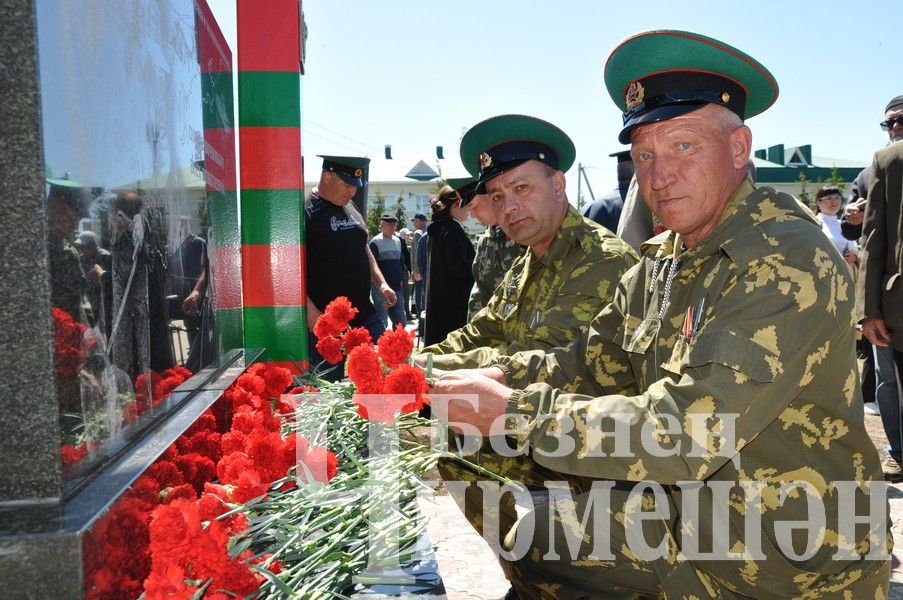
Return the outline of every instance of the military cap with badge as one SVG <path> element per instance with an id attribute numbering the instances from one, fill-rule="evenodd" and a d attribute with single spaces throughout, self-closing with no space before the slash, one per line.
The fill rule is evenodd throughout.
<path id="1" fill-rule="evenodd" d="M 563 172 L 567 171 L 575 162 L 576 152 L 573 142 L 561 129 L 544 120 L 524 115 L 509 114 L 489 118 L 475 125 L 467 131 L 461 141 L 460 154 L 464 166 L 471 175 L 476 178 L 475 194 L 484 193 L 486 182 L 530 160 L 537 160 Z"/>
<path id="2" fill-rule="evenodd" d="M 623 112 L 623 128 L 619 135 L 619 142 L 629 144 L 632 130 L 639 125 L 666 120 L 711 104 L 724 106 L 744 120 L 763 112 L 775 102 L 778 94 L 778 86 L 772 74 L 758 61 L 736 48 L 718 40 L 698 34 L 679 30 L 655 30 L 640 33 L 624 40 L 611 52 L 604 69 L 605 84 L 612 99 Z"/>
<path id="3" fill-rule="evenodd" d="M 363 186 L 367 179 L 366 174 L 366 170 L 370 162 L 370 158 L 358 157 L 336 156 L 318 155 L 323 161 L 322 170 L 335 173 L 344 182 L 359 188 Z"/>
<path id="4" fill-rule="evenodd" d="M 475 190 L 477 182 L 473 177 L 463 177 L 459 178 L 449 178 L 444 181 L 457 193 L 461 201 L 460 206 L 463 208 L 471 201 L 476 194 Z"/>

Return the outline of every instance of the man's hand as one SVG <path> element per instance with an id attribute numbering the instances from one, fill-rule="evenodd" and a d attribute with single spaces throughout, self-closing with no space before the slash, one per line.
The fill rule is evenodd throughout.
<path id="1" fill-rule="evenodd" d="M 198 311 L 198 303 L 200 299 L 200 293 L 195 290 L 188 295 L 183 302 L 182 307 L 183 313 L 190 316 L 196 315 Z"/>
<path id="2" fill-rule="evenodd" d="M 887 329 L 883 319 L 875 318 L 865 318 L 862 323 L 862 333 L 873 345 L 881 347 L 886 347 L 891 343 L 892 335 Z"/>
<path id="3" fill-rule="evenodd" d="M 94 282 L 99 283 L 102 277 L 105 272 L 99 264 L 95 264 L 93 268 L 89 271 L 88 275 Z"/>
<path id="4" fill-rule="evenodd" d="M 854 265 L 858 264 L 858 253 L 854 250 L 848 249 L 844 251 L 843 256 L 844 260 L 850 265 Z"/>
<path id="5" fill-rule="evenodd" d="M 472 425 L 485 437 L 490 435 L 492 426 L 499 418 L 507 412 L 507 403 L 513 391 L 501 383 L 482 374 L 480 370 L 462 370 L 443 374 L 439 380 L 434 383 L 429 392 L 432 398 L 431 406 L 433 414 L 445 421 L 454 428 L 456 423 Z M 438 395 L 448 396 L 443 398 Z"/>
<path id="6" fill-rule="evenodd" d="M 855 202 L 852 202 L 845 207 L 844 212 L 844 220 L 848 223 L 855 226 L 861 225 L 864 220 L 864 209 L 867 199 L 859 197 Z"/>
<path id="7" fill-rule="evenodd" d="M 419 273 L 414 273 L 413 276 L 414 281 L 421 281 L 422 279 L 422 275 Z"/>
<path id="8" fill-rule="evenodd" d="M 397 303 L 397 298 L 395 293 L 392 289 L 387 283 L 383 283 L 380 287 L 380 294 L 383 298 L 385 306 L 388 308 L 393 306 Z"/>

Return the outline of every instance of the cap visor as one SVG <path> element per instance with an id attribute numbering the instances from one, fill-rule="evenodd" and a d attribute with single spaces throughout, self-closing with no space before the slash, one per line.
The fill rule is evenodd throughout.
<path id="1" fill-rule="evenodd" d="M 532 159 L 525 159 L 521 160 L 517 160 L 504 163 L 499 168 L 494 168 L 489 172 L 483 171 L 474 188 L 474 194 L 482 194 L 486 193 L 485 186 L 487 182 L 504 173 L 518 167 Z"/>
<path id="2" fill-rule="evenodd" d="M 689 103 L 675 104 L 658 107 L 635 118 L 629 120 L 624 126 L 618 137 L 618 141 L 623 144 L 630 144 L 632 130 L 637 126 L 650 123 L 658 122 L 691 112 L 703 107 L 710 103 L 702 102 L 697 103 Z"/>
<path id="3" fill-rule="evenodd" d="M 347 184 L 360 188 L 363 187 L 363 181 L 361 178 L 351 177 L 335 171 L 334 173 Z"/>

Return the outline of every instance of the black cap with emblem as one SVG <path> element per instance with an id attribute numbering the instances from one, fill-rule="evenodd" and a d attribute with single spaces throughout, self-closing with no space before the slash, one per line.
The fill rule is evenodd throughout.
<path id="1" fill-rule="evenodd" d="M 500 115 L 480 122 L 467 131 L 461 141 L 460 152 L 463 165 L 476 179 L 475 194 L 484 193 L 486 182 L 530 160 L 538 160 L 557 170 L 566 171 L 572 166 L 576 156 L 574 144 L 562 130 L 544 120 L 522 115 Z"/>
<path id="2" fill-rule="evenodd" d="M 364 172 L 370 162 L 370 158 L 317 155 L 323 159 L 323 171 L 329 171 L 334 173 L 347 184 L 357 187 L 362 187 L 365 181 Z"/>

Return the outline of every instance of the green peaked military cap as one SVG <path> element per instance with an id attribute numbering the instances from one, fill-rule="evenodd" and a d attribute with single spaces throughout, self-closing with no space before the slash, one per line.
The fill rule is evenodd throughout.
<path id="1" fill-rule="evenodd" d="M 334 172 L 337 175 L 347 184 L 357 187 L 363 187 L 365 179 L 364 173 L 370 162 L 370 158 L 359 157 L 335 156 L 317 155 L 323 159 L 323 165 L 322 170 Z"/>
<path id="2" fill-rule="evenodd" d="M 525 115 L 509 114 L 490 118 L 475 125 L 465 133 L 460 146 L 460 154 L 465 169 L 477 179 L 475 192 L 479 194 L 484 192 L 486 182 L 530 160 L 539 160 L 557 170 L 566 171 L 571 167 L 576 157 L 575 145 L 562 130 L 546 121 Z"/>
<path id="3" fill-rule="evenodd" d="M 674 30 L 655 30 L 636 34 L 619 43 L 610 53 L 604 68 L 605 85 L 612 99 L 623 112 L 623 128 L 619 136 L 620 143 L 630 143 L 630 132 L 635 126 L 669 119 L 712 103 L 724 106 L 745 119 L 761 113 L 776 101 L 779 89 L 775 78 L 761 63 L 742 51 L 716 39 L 690 32 Z"/>
<path id="4" fill-rule="evenodd" d="M 444 181 L 457 192 L 461 198 L 461 206 L 464 207 L 471 201 L 476 194 L 475 190 L 477 182 L 473 177 L 463 177 L 459 178 L 449 178 Z"/>

